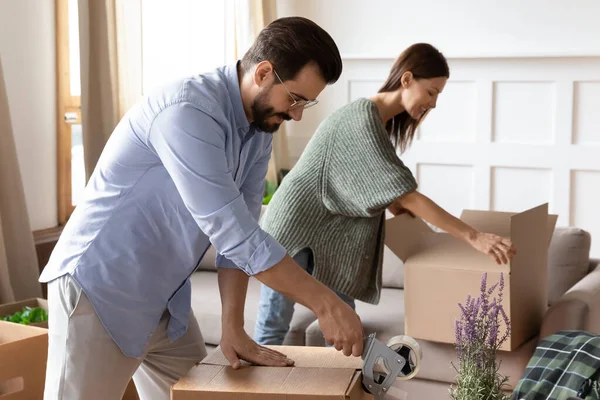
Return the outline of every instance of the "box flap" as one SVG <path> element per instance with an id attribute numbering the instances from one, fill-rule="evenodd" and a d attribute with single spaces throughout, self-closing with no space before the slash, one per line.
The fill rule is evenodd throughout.
<path id="1" fill-rule="evenodd" d="M 312 396 L 309 398 L 344 398 L 352 384 L 353 379 L 358 372 L 350 368 L 310 368 L 246 366 L 234 371 L 231 367 L 217 365 L 201 364 L 191 369 L 188 374 L 173 386 L 173 393 L 183 392 L 195 394 L 189 398 L 200 399 L 215 399 L 217 394 L 227 394 L 231 396 L 236 393 L 244 397 L 252 394 L 269 395 L 285 395 Z M 188 397 L 173 396 L 177 399 Z"/>
<path id="2" fill-rule="evenodd" d="M 554 214 L 548 214 L 548 203 L 545 203 L 538 206 L 522 212 L 518 214 L 514 214 L 512 218 L 517 218 L 522 215 L 540 215 L 542 214 L 546 215 L 546 225 L 545 229 L 547 233 L 547 246 L 549 247 L 555 228 L 558 216 Z"/>
<path id="3" fill-rule="evenodd" d="M 461 214 L 460 219 L 469 225 L 481 232 L 492 233 L 499 235 L 499 236 L 510 237 L 510 225 L 511 217 L 516 213 L 506 212 L 490 211 L 466 209 Z"/>
<path id="4" fill-rule="evenodd" d="M 420 251 L 423 247 L 427 246 L 428 240 L 431 240 L 430 236 L 435 233 L 431 229 L 422 219 L 413 217 L 407 214 L 402 214 L 392 218 L 385 220 L 385 245 L 399 258 L 404 262 L 414 254 Z"/>
<path id="5" fill-rule="evenodd" d="M 513 303 L 512 315 L 513 323 L 511 330 L 511 340 L 521 342 L 538 333 L 547 308 L 548 296 L 548 255 L 549 217 L 547 213 L 548 205 L 544 204 L 512 217 L 511 226 L 511 238 L 517 250 L 516 254 L 512 261 L 511 295 L 519 295 L 519 303 Z M 532 283 L 536 283 L 535 291 L 532 288 Z M 523 304 L 528 304 L 524 308 Z"/>
<path id="6" fill-rule="evenodd" d="M 292 346 L 264 346 L 280 352 L 286 355 L 295 362 L 294 368 L 342 368 L 358 370 L 362 369 L 363 363 L 361 358 L 352 356 L 348 357 L 344 356 L 343 353 L 332 348 L 322 347 Z M 229 361 L 225 358 L 219 346 L 213 353 L 202 361 L 202 364 L 228 366 L 230 365 Z M 243 362 L 243 365 L 249 366 L 251 364 Z"/>
<path id="7" fill-rule="evenodd" d="M 362 359 L 358 357 L 347 357 L 333 348 L 297 346 L 266 346 L 283 353 L 296 361 L 296 367 L 274 367 L 252 366 L 246 363 L 239 370 L 233 370 L 219 348 L 195 367 L 183 378 L 172 387 L 172 398 L 176 400 L 225 399 L 263 399 L 278 398 L 282 395 L 290 399 L 302 398 L 368 400 L 373 398 L 362 391 L 361 377 Z"/>
<path id="8" fill-rule="evenodd" d="M 558 215 L 548 214 L 548 203 L 545 203 L 519 213 L 511 212 L 489 211 L 465 209 L 461 215 L 461 220 L 482 232 L 494 233 L 498 235 L 510 238 L 512 217 L 525 214 L 532 213 L 542 212 L 548 215 L 548 245 L 549 245 L 554 232 L 555 227 Z"/>
<path id="9" fill-rule="evenodd" d="M 356 371 L 348 388 L 346 395 L 346 399 L 351 400 L 374 400 L 374 396 L 363 389 L 362 380 L 362 372 Z"/>
<path id="10" fill-rule="evenodd" d="M 549 248 L 554 233 L 557 221 L 558 216 L 553 214 L 549 214 L 548 217 L 548 228 L 547 226 L 548 232 L 548 239 L 547 243 Z"/>
<path id="11" fill-rule="evenodd" d="M 495 263 L 491 257 L 476 250 L 465 242 L 446 233 L 435 233 L 430 241 L 428 246 L 410 258 L 406 265 L 426 268 L 431 267 L 438 269 L 445 269 L 468 270 L 486 272 L 503 272 L 508 275 L 510 269 L 509 265 L 499 265 Z"/>
<path id="12" fill-rule="evenodd" d="M 5 344 L 17 341 L 28 338 L 46 335 L 48 331 L 46 329 L 9 322 L 4 321 L 0 321 L 0 347 Z"/>

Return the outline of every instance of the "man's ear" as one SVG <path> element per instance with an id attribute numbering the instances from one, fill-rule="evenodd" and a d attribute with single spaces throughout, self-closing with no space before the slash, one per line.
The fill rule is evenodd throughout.
<path id="1" fill-rule="evenodd" d="M 407 88 L 410 84 L 413 78 L 413 76 L 412 72 L 408 71 L 407 71 L 405 72 L 404 72 L 401 78 L 401 83 L 403 88 Z"/>
<path id="2" fill-rule="evenodd" d="M 253 78 L 256 85 L 260 87 L 266 86 L 268 84 L 273 80 L 273 66 L 270 62 L 265 60 L 256 65 Z"/>

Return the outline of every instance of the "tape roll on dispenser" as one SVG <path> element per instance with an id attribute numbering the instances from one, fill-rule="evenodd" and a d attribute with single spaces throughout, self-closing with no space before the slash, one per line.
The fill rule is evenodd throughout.
<path id="1" fill-rule="evenodd" d="M 363 354 L 363 385 L 368 392 L 374 395 L 377 400 L 382 399 L 385 394 L 388 393 L 390 388 L 396 379 L 405 380 L 411 379 L 418 373 L 422 358 L 422 351 L 419 345 L 413 338 L 403 335 L 396 336 L 392 338 L 385 344 L 375 338 L 375 334 L 371 334 L 365 341 L 365 346 Z"/>

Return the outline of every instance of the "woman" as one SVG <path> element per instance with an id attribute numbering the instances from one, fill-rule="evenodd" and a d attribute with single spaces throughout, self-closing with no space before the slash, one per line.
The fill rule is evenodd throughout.
<path id="1" fill-rule="evenodd" d="M 378 303 L 381 289 L 382 263 L 385 210 L 389 209 L 394 214 L 409 212 L 463 240 L 479 251 L 489 255 L 498 263 L 507 263 L 515 253 L 511 240 L 491 234 L 480 232 L 449 214 L 417 190 L 417 184 L 411 172 L 396 155 L 409 147 L 419 124 L 431 109 L 435 108 L 438 96 L 443 90 L 449 76 L 447 61 L 437 49 L 428 44 L 415 44 L 404 51 L 395 62 L 386 81 L 377 94 L 369 99 L 361 98 L 337 110 L 321 124 L 296 165 L 286 177 L 272 199 L 262 221 L 262 227 L 279 241 L 303 268 L 334 291 L 353 308 L 355 299 L 374 304 Z M 263 284 L 254 339 L 261 345 L 282 344 L 293 315 L 294 302 Z"/>

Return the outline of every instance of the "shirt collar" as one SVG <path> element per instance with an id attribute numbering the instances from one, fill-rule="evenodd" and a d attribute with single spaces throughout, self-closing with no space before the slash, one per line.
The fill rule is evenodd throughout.
<path id="1" fill-rule="evenodd" d="M 247 130 L 250 125 L 244 110 L 238 77 L 237 67 L 240 61 L 225 66 L 226 85 L 228 90 L 233 107 L 236 121 L 238 127 Z"/>

